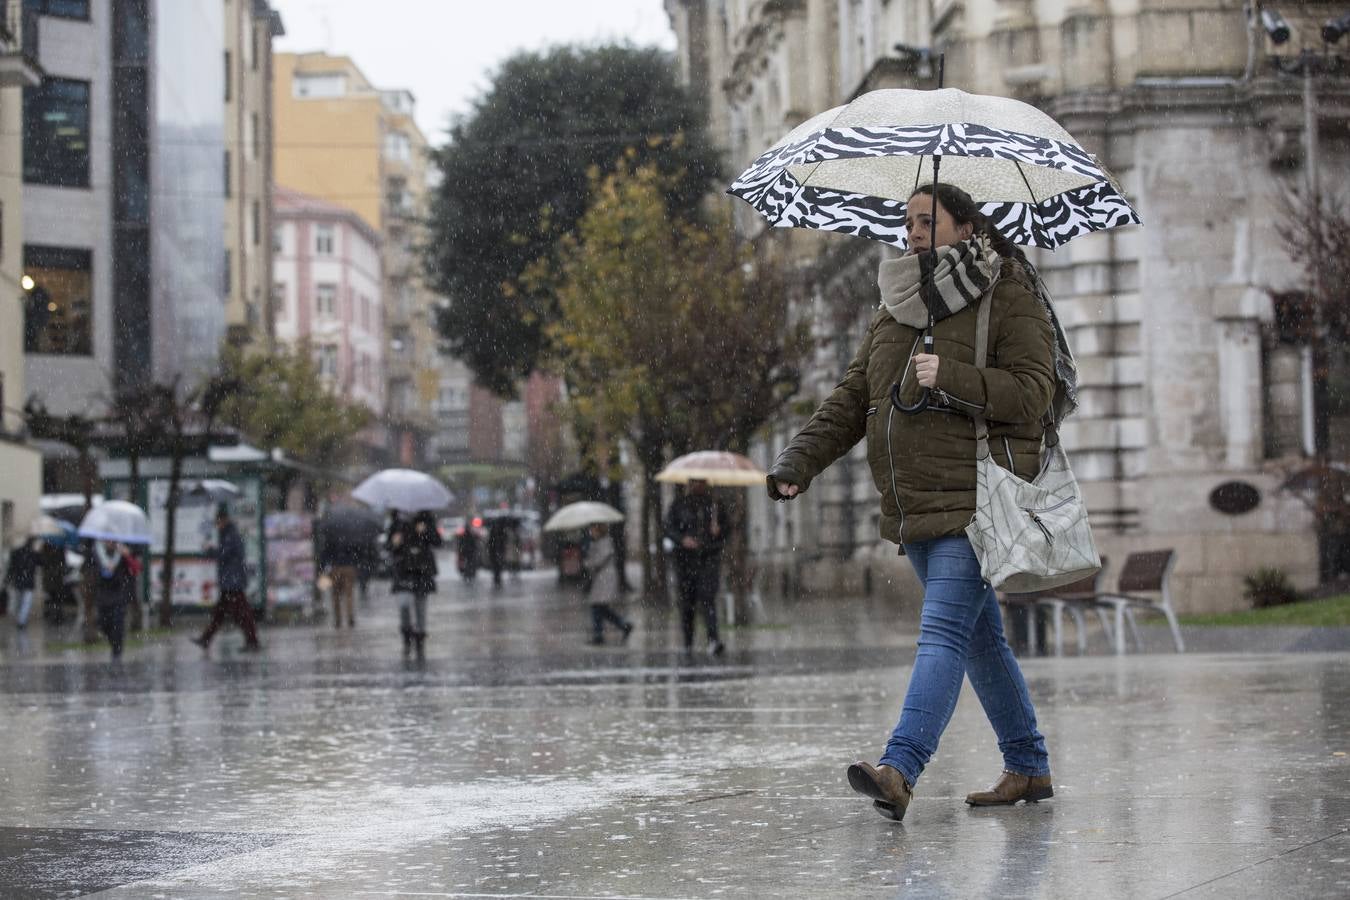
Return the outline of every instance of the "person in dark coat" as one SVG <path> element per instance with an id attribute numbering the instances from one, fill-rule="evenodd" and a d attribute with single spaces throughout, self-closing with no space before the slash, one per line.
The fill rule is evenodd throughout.
<path id="1" fill-rule="evenodd" d="M 495 588 L 502 585 L 502 573 L 507 567 L 509 552 L 513 544 L 518 544 L 516 533 L 518 529 L 518 522 L 510 517 L 500 516 L 491 520 L 488 525 L 487 552 Z"/>
<path id="2" fill-rule="evenodd" d="M 253 611 L 246 596 L 248 581 L 245 546 L 237 527 L 230 517 L 226 507 L 222 506 L 217 511 L 215 523 L 219 542 L 215 548 L 208 548 L 205 555 L 214 556 L 217 566 L 217 583 L 218 599 L 208 625 L 202 634 L 192 640 L 204 649 L 208 648 L 214 634 L 228 617 L 232 618 L 245 634 L 245 651 L 256 651 L 260 648 Z"/>
<path id="3" fill-rule="evenodd" d="M 354 628 L 354 598 L 360 567 L 364 565 L 367 554 L 363 546 L 339 535 L 325 535 L 318 562 L 321 570 L 328 573 L 332 581 L 332 596 L 334 627 L 341 629 L 344 613 L 349 628 Z"/>
<path id="4" fill-rule="evenodd" d="M 36 586 L 36 574 L 39 563 L 39 557 L 33 545 L 38 543 L 37 539 L 19 541 L 15 544 L 9 556 L 5 581 L 16 593 L 15 624 L 19 630 L 26 629 Z"/>
<path id="5" fill-rule="evenodd" d="M 126 544 L 103 541 L 94 544 L 94 553 L 98 569 L 95 596 L 98 626 L 110 644 L 113 660 L 120 659 L 124 647 L 126 609 L 135 601 L 136 581 L 142 570 L 141 564 Z"/>
<path id="6" fill-rule="evenodd" d="M 672 504 L 667 517 L 665 534 L 674 544 L 674 560 L 678 585 L 683 644 L 686 653 L 693 651 L 696 612 L 702 614 L 707 632 L 710 652 L 714 655 L 721 655 L 726 648 L 719 636 L 716 600 L 720 579 L 721 554 L 730 526 L 726 508 L 712 497 L 705 481 L 691 480 L 684 494 Z"/>
<path id="7" fill-rule="evenodd" d="M 419 661 L 425 659 L 426 619 L 427 597 L 436 591 L 438 571 L 435 552 L 443 543 L 434 514 L 429 511 L 420 511 L 410 520 L 396 519 L 391 526 L 388 542 L 393 558 L 394 579 L 392 589 L 398 598 L 401 630 L 405 658 L 415 649 Z"/>

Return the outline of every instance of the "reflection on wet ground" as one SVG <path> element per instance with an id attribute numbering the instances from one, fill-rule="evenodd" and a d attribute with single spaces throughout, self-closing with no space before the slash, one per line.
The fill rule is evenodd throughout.
<path id="1" fill-rule="evenodd" d="M 634 609 L 641 625 L 628 646 L 588 647 L 586 604 L 541 573 L 494 591 L 447 581 L 431 608 L 429 658 L 424 666 L 402 662 L 391 598 L 376 591 L 353 632 L 318 626 L 268 629 L 261 656 L 242 655 L 238 633 L 225 633 L 206 657 L 185 638 L 131 649 L 119 667 L 93 652 L 46 653 L 38 634 L 19 647 L 8 622 L 0 622 L 0 897 L 63 897 L 103 891 L 111 897 L 551 896 L 555 897 L 866 896 L 976 897 L 1347 896 L 1350 888 L 1350 658 L 1344 654 L 1099 656 L 1031 660 L 1024 667 L 1054 759 L 1056 798 L 1040 805 L 976 811 L 960 799 L 998 776 L 998 753 L 975 697 L 966 695 L 903 825 L 889 824 L 847 788 L 842 770 L 856 756 L 874 759 L 897 713 L 913 650 L 914 615 L 877 599 L 775 605 L 765 626 L 730 631 L 726 657 L 673 654 L 675 623 L 664 609 Z"/>

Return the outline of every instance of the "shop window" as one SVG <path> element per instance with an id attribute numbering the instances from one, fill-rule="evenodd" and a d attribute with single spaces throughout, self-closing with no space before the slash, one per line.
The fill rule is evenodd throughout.
<path id="1" fill-rule="evenodd" d="M 92 354 L 92 255 L 89 250 L 61 247 L 26 245 L 24 249 L 24 275 L 32 280 L 32 288 L 26 292 L 24 337 L 25 353 L 87 356 Z"/>

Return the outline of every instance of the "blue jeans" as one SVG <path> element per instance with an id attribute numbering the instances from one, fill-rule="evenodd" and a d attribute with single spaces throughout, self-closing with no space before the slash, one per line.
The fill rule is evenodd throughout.
<path id="1" fill-rule="evenodd" d="M 968 676 L 995 732 L 1007 771 L 1028 776 L 1048 775 L 1050 771 L 1044 738 L 1037 730 L 1035 713 L 1022 673 L 1003 634 L 1001 613 L 994 590 L 982 580 L 978 561 L 966 536 L 951 536 L 905 544 L 906 553 L 925 589 L 917 654 L 900 718 L 880 762 L 898 769 L 912 786 L 934 753 L 955 709 L 964 675 Z"/>

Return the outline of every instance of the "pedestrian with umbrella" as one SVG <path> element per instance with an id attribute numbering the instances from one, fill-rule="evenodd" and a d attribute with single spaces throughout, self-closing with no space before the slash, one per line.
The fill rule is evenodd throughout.
<path id="1" fill-rule="evenodd" d="M 14 616 L 16 628 L 21 631 L 26 629 L 31 609 L 36 583 L 36 575 L 40 561 L 38 549 L 41 545 L 41 539 L 34 537 L 16 539 L 9 554 L 3 584 L 13 589 L 16 596 L 16 605 Z"/>
<path id="2" fill-rule="evenodd" d="M 415 512 L 412 518 L 395 518 L 388 536 L 388 542 L 393 558 L 393 591 L 398 598 L 403 651 L 405 659 L 414 651 L 419 662 L 425 660 L 425 643 L 427 635 L 426 612 L 428 597 L 437 590 L 438 566 L 434 552 L 444 544 L 434 514 L 430 509 Z"/>
<path id="3" fill-rule="evenodd" d="M 217 509 L 215 517 L 217 540 L 215 547 L 207 547 L 204 554 L 215 558 L 217 567 L 217 600 L 210 620 L 204 631 L 191 641 L 205 650 L 209 649 L 212 638 L 227 618 L 232 619 L 245 635 L 244 651 L 255 652 L 261 650 L 254 614 L 246 594 L 248 579 L 245 546 L 237 526 L 230 517 L 228 506 L 221 504 Z"/>
<path id="4" fill-rule="evenodd" d="M 393 514 L 385 543 L 392 557 L 393 579 L 392 590 L 398 599 L 405 659 L 415 650 L 418 661 L 425 660 L 426 620 L 427 597 L 437 590 L 438 565 L 434 553 L 444 543 L 434 514 L 454 501 L 454 495 L 437 480 L 423 473 L 407 469 L 385 469 L 367 478 L 352 493 L 353 498 L 381 510 L 390 510 Z"/>
<path id="5" fill-rule="evenodd" d="M 148 545 L 151 541 L 148 518 L 140 508 L 130 502 L 113 500 L 94 508 L 83 518 L 78 531 L 79 536 L 92 540 L 94 595 L 99 629 L 109 642 L 113 660 L 119 660 L 123 653 L 126 609 L 136 601 L 136 584 L 143 569 L 141 562 L 131 550 L 131 545 Z"/>
<path id="6" fill-rule="evenodd" d="M 339 507 L 330 511 L 319 523 L 319 568 L 331 578 L 334 627 L 341 629 L 344 613 L 349 628 L 354 628 L 354 596 L 361 570 L 369 570 L 369 561 L 376 548 L 381 525 L 374 515 L 365 510 L 353 507 Z"/>
<path id="7" fill-rule="evenodd" d="M 1044 476 L 1042 448 L 1059 454 L 1056 426 L 1075 406 L 1076 370 L 1043 283 L 1015 243 L 1053 248 L 1080 234 L 1140 221 L 1103 168 L 1052 119 L 1025 103 L 949 90 L 872 92 L 804 123 L 757 160 L 731 189 L 776 224 L 848 232 L 898 245 L 907 255 L 883 261 L 878 276 L 881 305 L 843 379 L 778 457 L 766 477 L 770 497 L 785 502 L 802 494 L 818 474 L 865 437 L 871 471 L 881 497 L 881 536 L 902 546 L 925 588 L 918 649 L 902 712 L 877 766 L 861 760 L 848 768 L 848 782 L 888 818 L 900 820 L 955 708 L 963 677 L 968 676 L 999 740 L 1005 770 L 992 789 L 967 795 L 971 805 L 1003 805 L 1047 799 L 1053 794 L 1048 753 L 1024 679 L 1004 636 L 997 598 L 967 529 L 978 514 L 985 467 L 996 464 L 1024 485 Z M 1033 509 L 1028 523 L 1049 532 L 1050 526 Z"/>
<path id="8" fill-rule="evenodd" d="M 692 653 L 697 615 L 702 615 L 707 635 L 709 653 L 718 657 L 726 650 L 720 638 L 716 600 L 720 582 L 721 554 L 731 528 L 726 506 L 711 495 L 707 478 L 690 478 L 685 489 L 672 504 L 665 523 L 665 536 L 674 543 L 674 559 L 678 588 L 678 597 L 684 653 Z"/>
<path id="9" fill-rule="evenodd" d="M 585 530 L 586 539 L 583 555 L 584 592 L 590 604 L 592 631 L 591 644 L 604 645 L 604 627 L 607 622 L 620 630 L 622 642 L 627 642 L 635 625 L 618 614 L 614 607 L 619 598 L 621 587 L 614 561 L 612 542 L 607 539 L 609 526 L 625 521 L 623 514 L 609 505 L 593 501 L 583 501 L 566 505 L 555 512 L 544 525 L 544 531 L 564 531 Z"/>

